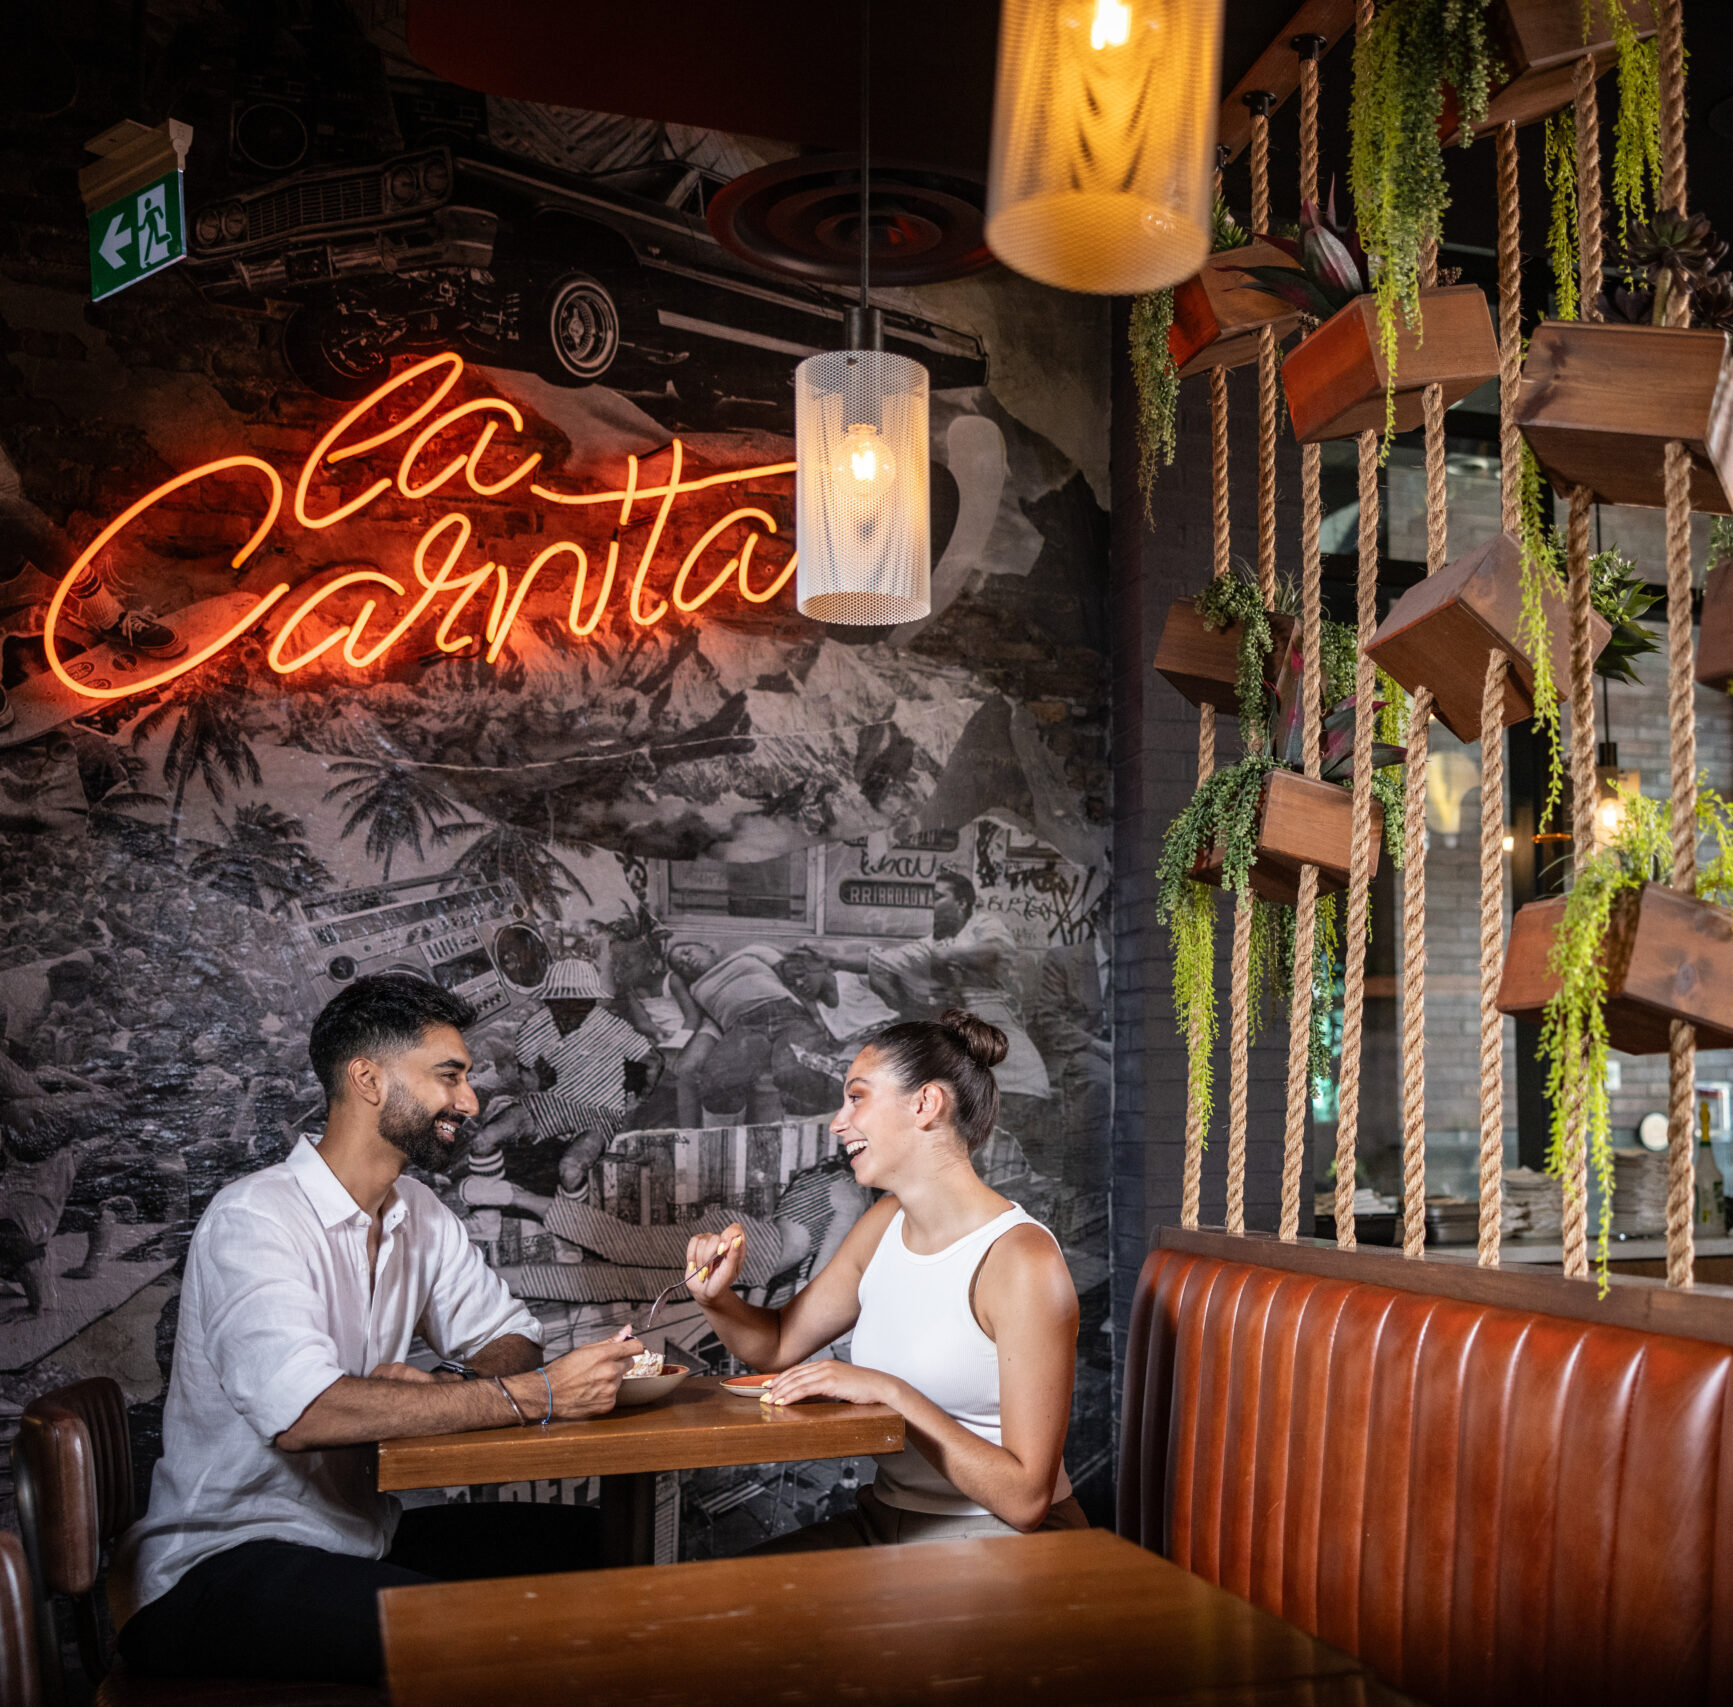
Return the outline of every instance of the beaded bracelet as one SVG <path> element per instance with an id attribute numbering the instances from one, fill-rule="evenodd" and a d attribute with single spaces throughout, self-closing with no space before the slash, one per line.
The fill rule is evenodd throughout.
<path id="1" fill-rule="evenodd" d="M 520 1426 L 527 1426 L 528 1421 L 519 1405 L 505 1384 L 503 1378 L 495 1376 L 494 1381 L 516 1416 Z"/>
<path id="2" fill-rule="evenodd" d="M 544 1365 L 538 1372 L 542 1374 L 547 1387 L 548 1399 L 548 1410 L 546 1415 L 541 1421 L 541 1425 L 545 1426 L 553 1420 L 554 1412 L 554 1397 L 552 1392 L 551 1381 Z"/>

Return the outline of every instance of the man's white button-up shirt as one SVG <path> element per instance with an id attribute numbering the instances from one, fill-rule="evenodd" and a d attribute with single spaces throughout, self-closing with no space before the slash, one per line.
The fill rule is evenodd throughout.
<path id="1" fill-rule="evenodd" d="M 311 1144 L 303 1139 L 286 1161 L 236 1181 L 217 1193 L 193 1234 L 185 1269 L 173 1366 L 163 1420 L 164 1456 L 155 1468 L 148 1513 L 124 1538 L 140 1607 L 157 1598 L 203 1558 L 254 1539 L 281 1539 L 362 1557 L 380 1557 L 390 1548 L 398 1502 L 374 1490 L 367 1446 L 291 1453 L 272 1444 L 335 1381 L 404 1359 L 417 1332 L 441 1357 L 467 1359 L 504 1334 L 542 1342 L 541 1327 L 486 1265 L 455 1216 L 420 1182 L 400 1177 L 383 1212 L 376 1273 L 370 1280 L 367 1245 L 371 1223 Z"/>

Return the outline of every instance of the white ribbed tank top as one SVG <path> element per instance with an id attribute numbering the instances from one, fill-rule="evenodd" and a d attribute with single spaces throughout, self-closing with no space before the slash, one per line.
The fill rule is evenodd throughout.
<path id="1" fill-rule="evenodd" d="M 899 1209 L 883 1235 L 858 1287 L 860 1314 L 851 1339 L 850 1360 L 860 1367 L 880 1370 L 904 1380 L 972 1433 L 995 1445 L 1002 1445 L 998 1351 L 974 1317 L 969 1296 L 973 1279 L 991 1245 L 1017 1224 L 1041 1225 L 1015 1203 L 1009 1210 L 935 1254 L 919 1256 L 904 1244 L 904 1213 Z M 878 1456 L 874 1491 L 887 1506 L 933 1514 L 961 1516 L 985 1514 L 986 1509 L 963 1494 L 911 1445 L 898 1454 Z M 1053 1498 L 1060 1501 L 1072 1491 L 1062 1465 Z"/>

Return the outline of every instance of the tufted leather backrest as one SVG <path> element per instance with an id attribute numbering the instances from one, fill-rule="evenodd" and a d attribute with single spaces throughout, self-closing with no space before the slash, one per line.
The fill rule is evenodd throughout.
<path id="1" fill-rule="evenodd" d="M 42 1700 L 34 1606 L 23 1546 L 16 1534 L 0 1531 L 0 1707 L 41 1707 Z"/>
<path id="2" fill-rule="evenodd" d="M 1159 1249 L 1141 1273 L 1127 1348 L 1119 1532 L 1366 1660 L 1388 1684 L 1440 1707 L 1733 1702 L 1733 1352 L 1725 1346 Z"/>
<path id="3" fill-rule="evenodd" d="M 78 1597 L 92 1592 L 101 1569 L 101 1550 L 132 1522 L 134 1513 L 133 1475 L 129 1426 L 124 1397 L 115 1380 L 93 1376 L 32 1400 L 23 1410 L 15 1449 L 23 1453 L 33 1485 L 37 1553 L 47 1592 Z"/>

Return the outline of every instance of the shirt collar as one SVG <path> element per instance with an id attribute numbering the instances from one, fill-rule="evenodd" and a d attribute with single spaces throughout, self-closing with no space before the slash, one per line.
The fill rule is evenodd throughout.
<path id="1" fill-rule="evenodd" d="M 285 1164 L 296 1179 L 324 1227 L 332 1227 L 357 1218 L 366 1221 L 367 1217 L 335 1175 L 310 1139 L 303 1138 L 292 1151 Z M 407 1215 L 407 1205 L 394 1185 L 383 1211 L 383 1231 L 392 1232 Z"/>

